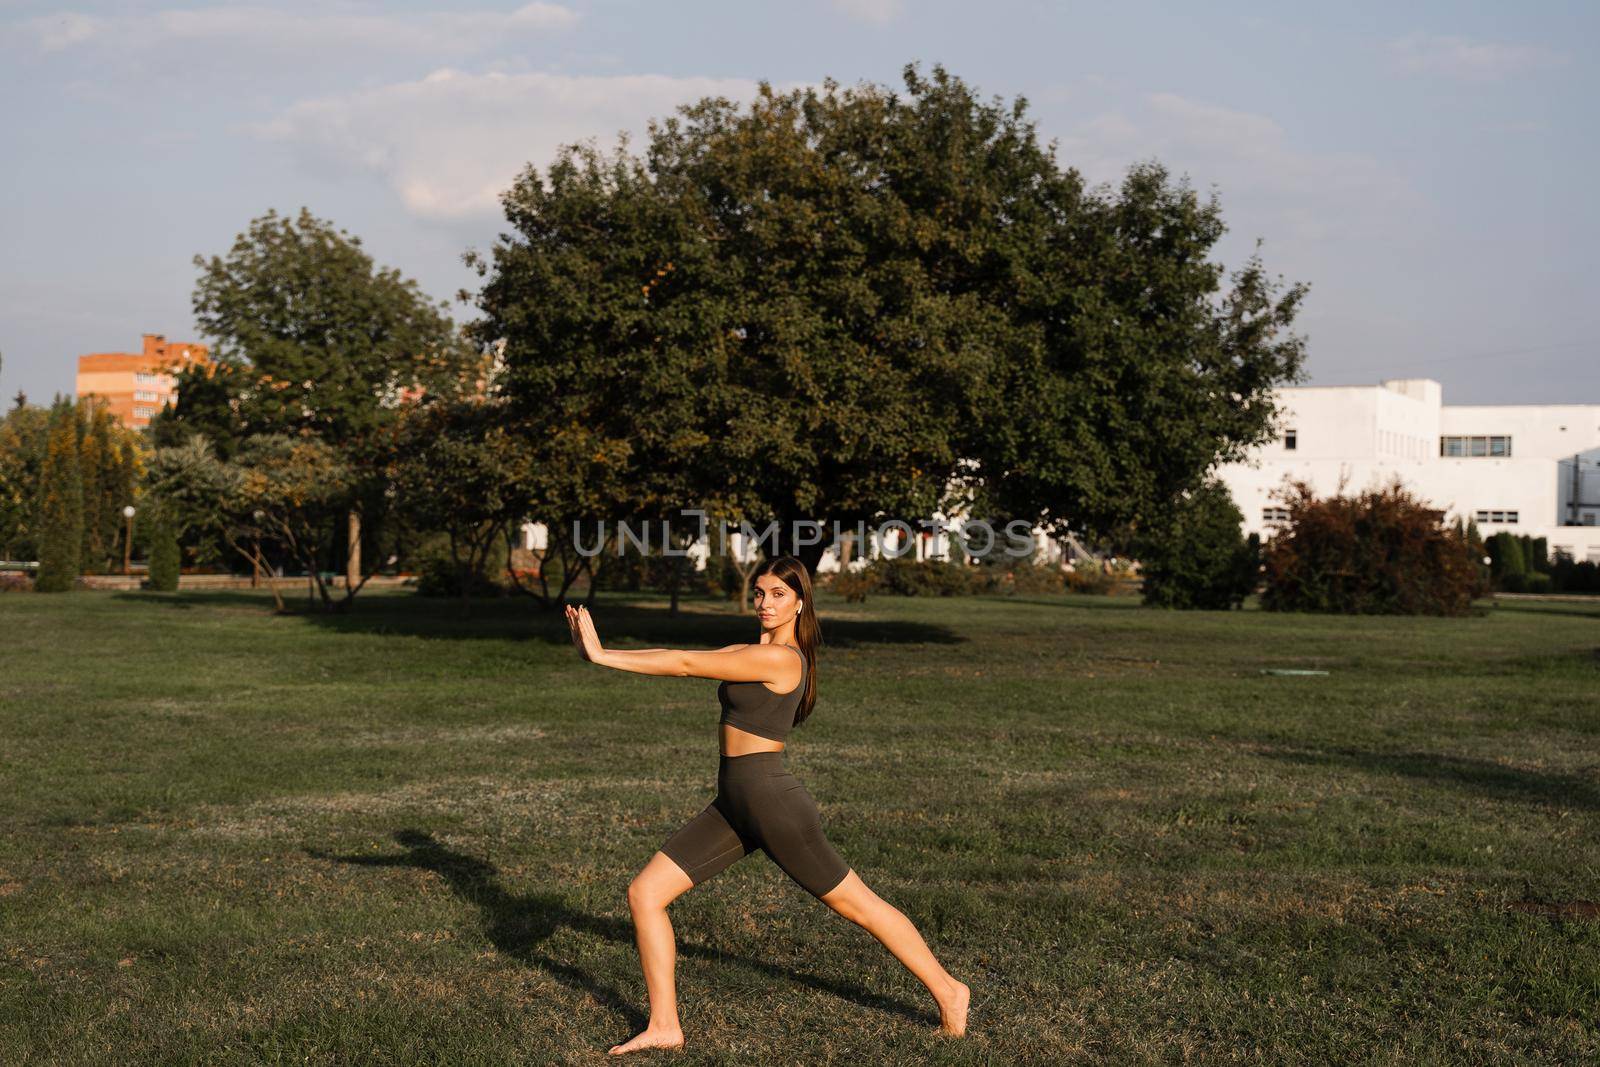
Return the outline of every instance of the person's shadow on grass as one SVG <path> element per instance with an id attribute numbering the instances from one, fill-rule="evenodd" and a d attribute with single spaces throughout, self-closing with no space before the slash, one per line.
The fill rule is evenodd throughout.
<path id="1" fill-rule="evenodd" d="M 480 908 L 485 934 L 498 951 L 543 969 L 589 994 L 599 1003 L 622 1014 L 636 1030 L 642 1030 L 649 1020 L 633 999 L 578 968 L 537 951 L 538 947 L 559 929 L 569 928 L 633 947 L 636 943 L 632 924 L 575 911 L 566 905 L 560 894 L 549 892 L 519 894 L 508 891 L 500 882 L 499 870 L 488 862 L 445 847 L 426 832 L 403 828 L 392 835 L 407 851 L 400 855 L 336 854 L 313 848 L 305 849 L 311 857 L 355 865 L 382 867 L 413 867 L 439 874 L 459 898 Z M 677 937 L 678 954 L 738 963 L 777 978 L 795 981 L 865 1006 L 897 1014 L 919 1023 L 926 1022 L 925 1014 L 895 999 L 853 986 L 784 968 L 763 961 L 687 942 Z"/>

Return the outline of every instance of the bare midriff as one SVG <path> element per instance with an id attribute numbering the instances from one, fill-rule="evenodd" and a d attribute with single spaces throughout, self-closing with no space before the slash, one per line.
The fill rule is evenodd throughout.
<path id="1" fill-rule="evenodd" d="M 725 723 L 721 727 L 721 754 L 725 756 L 739 756 L 759 752 L 774 752 L 783 750 L 784 743 L 754 734 Z"/>

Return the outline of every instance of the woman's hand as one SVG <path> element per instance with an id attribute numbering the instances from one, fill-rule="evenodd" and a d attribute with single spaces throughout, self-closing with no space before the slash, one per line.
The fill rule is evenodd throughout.
<path id="1" fill-rule="evenodd" d="M 604 651 L 591 618 L 585 607 L 567 605 L 565 611 L 572 638 L 581 658 L 590 662 L 598 662 L 600 655 Z"/>

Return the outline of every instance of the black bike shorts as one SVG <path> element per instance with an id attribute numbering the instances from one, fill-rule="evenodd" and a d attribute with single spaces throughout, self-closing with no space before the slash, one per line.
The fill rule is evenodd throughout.
<path id="1" fill-rule="evenodd" d="M 819 898 L 840 884 L 850 869 L 824 835 L 818 807 L 806 789 L 783 765 L 781 750 L 720 757 L 717 795 L 703 810 L 670 836 L 660 849 L 698 885 L 758 848 L 805 890 Z"/>

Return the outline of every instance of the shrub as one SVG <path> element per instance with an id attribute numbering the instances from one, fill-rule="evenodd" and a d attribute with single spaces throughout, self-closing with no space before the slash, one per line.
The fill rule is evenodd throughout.
<path id="1" fill-rule="evenodd" d="M 181 551 L 176 530 L 170 521 L 158 517 L 151 535 L 151 544 L 146 588 L 158 591 L 171 592 L 178 590 L 181 564 Z"/>
<path id="2" fill-rule="evenodd" d="M 1518 577 L 1520 589 L 1515 591 L 1533 594 L 1549 593 L 1553 591 L 1553 580 L 1551 575 L 1534 571 Z"/>
<path id="3" fill-rule="evenodd" d="M 1506 592 L 1541 592 L 1564 591 L 1559 575 L 1559 566 L 1551 561 L 1546 538 L 1539 538 L 1502 531 L 1487 539 L 1485 546 L 1491 561 L 1490 570 L 1497 587 Z"/>
<path id="4" fill-rule="evenodd" d="M 1083 594 L 1114 596 L 1138 591 L 1143 584 L 1137 565 L 1126 560 L 1112 558 L 1103 560 L 1089 558 L 1076 561 L 1072 569 L 1061 572 L 1064 591 Z"/>
<path id="5" fill-rule="evenodd" d="M 1065 588 L 1075 593 L 1095 595 L 1109 595 L 1119 586 L 1119 577 L 1096 561 L 1081 561 L 1071 570 L 1064 572 L 1063 579 Z"/>
<path id="6" fill-rule="evenodd" d="M 1600 593 L 1600 563 L 1574 561 L 1570 556 L 1562 553 L 1552 565 L 1551 574 L 1554 589 L 1561 592 L 1582 593 Z"/>
<path id="7" fill-rule="evenodd" d="M 1471 600 L 1489 591 L 1468 538 L 1443 523 L 1443 513 L 1414 498 L 1397 478 L 1387 488 L 1367 490 L 1355 496 L 1316 499 L 1306 482 L 1293 482 L 1279 493 L 1290 512 L 1287 523 L 1265 547 L 1266 584 L 1261 602 L 1264 609 L 1342 613 L 1463 615 L 1471 612 Z"/>
<path id="8" fill-rule="evenodd" d="M 1009 569 L 1011 579 L 1008 592 L 1027 595 L 1042 594 L 1058 594 L 1067 591 L 1067 575 L 1058 564 L 1050 563 L 1035 563 L 1030 560 L 1023 559 L 1015 562 Z M 1112 576 L 1113 586 L 1116 579 Z"/>
<path id="9" fill-rule="evenodd" d="M 1213 479 L 1177 502 L 1162 525 L 1137 537 L 1134 551 L 1142 563 L 1144 604 L 1163 608 L 1227 610 L 1241 606 L 1245 598 L 1254 591 L 1259 579 L 1260 561 L 1259 537 L 1242 535 L 1243 516 L 1222 483 Z"/>
<path id="10" fill-rule="evenodd" d="M 832 575 L 827 587 L 834 593 L 851 602 L 864 602 L 869 593 L 883 591 L 877 575 L 868 565 L 858 570 L 846 570 Z"/>
<path id="11" fill-rule="evenodd" d="M 619 556 L 609 549 L 600 562 L 600 588 L 615 591 L 638 592 L 645 589 L 665 594 L 670 592 L 676 569 L 679 596 L 727 597 L 738 593 L 738 575 L 728 558 L 712 555 L 703 569 L 697 569 L 694 558 L 668 556 L 656 549 L 647 554 L 630 548 Z M 724 568 L 732 573 L 731 586 L 727 580 Z"/>
<path id="12" fill-rule="evenodd" d="M 948 596 L 986 594 L 1036 594 L 1065 592 L 1072 576 L 1053 563 L 1035 563 L 1027 559 L 986 558 L 977 565 L 949 561 L 882 558 L 872 560 L 858 570 L 831 574 L 826 588 L 850 601 L 862 601 L 871 593 L 882 593 L 906 596 Z M 1100 591 L 1109 592 L 1120 588 L 1127 580 L 1126 570 L 1100 576 Z"/>
<path id="13" fill-rule="evenodd" d="M 1530 571 L 1548 574 L 1552 571 L 1547 539 L 1543 537 L 1534 538 L 1529 535 L 1521 535 L 1522 539 L 1525 559 Z"/>
<path id="14" fill-rule="evenodd" d="M 908 596 L 947 596 L 982 591 L 981 576 L 975 573 L 979 569 L 958 563 L 934 560 L 917 561 L 913 558 L 902 557 L 894 558 L 885 557 L 870 561 L 863 570 L 872 571 L 882 592 Z"/>
<path id="15" fill-rule="evenodd" d="M 435 531 L 426 536 L 418 547 L 414 559 L 418 574 L 416 589 L 419 595 L 461 597 L 465 591 L 469 598 L 501 596 L 507 594 L 509 580 L 504 576 L 509 550 L 503 537 L 495 537 L 490 544 L 481 568 L 468 570 L 452 558 L 448 533 Z"/>
<path id="16" fill-rule="evenodd" d="M 1524 551 L 1523 539 L 1509 532 L 1502 531 L 1492 535 L 1486 540 L 1485 546 L 1490 559 L 1491 577 L 1504 589 L 1515 592 L 1523 584 L 1522 579 L 1529 571 Z"/>

